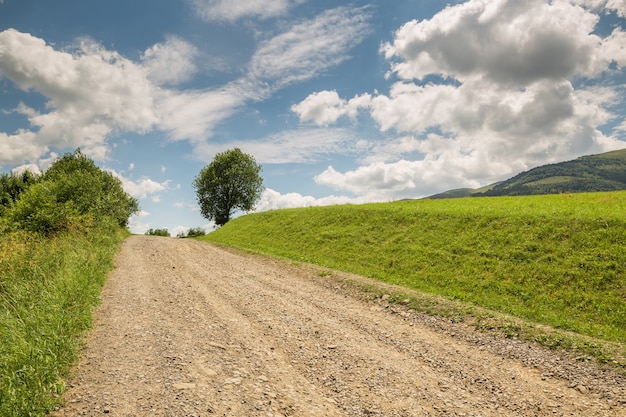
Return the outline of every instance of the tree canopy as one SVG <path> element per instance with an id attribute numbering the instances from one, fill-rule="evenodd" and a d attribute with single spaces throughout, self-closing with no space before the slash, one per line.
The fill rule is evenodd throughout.
<path id="1" fill-rule="evenodd" d="M 130 216 L 139 210 L 138 201 L 124 191 L 120 180 L 109 173 L 98 168 L 93 161 L 78 149 L 73 153 L 69 153 L 56 160 L 47 171 L 40 175 L 25 173 L 17 175 L 4 173 L 0 177 L 0 217 L 14 228 L 49 234 L 65 230 L 81 221 L 112 222 L 118 226 L 126 227 Z"/>
<path id="2" fill-rule="evenodd" d="M 261 167 L 255 160 L 253 156 L 244 153 L 237 147 L 217 154 L 212 162 L 200 171 L 193 183 L 202 215 L 209 220 L 214 220 L 217 225 L 221 226 L 228 222 L 233 214 L 238 210 L 246 212 L 253 210 L 260 197 L 263 187 L 263 180 L 260 175 Z"/>

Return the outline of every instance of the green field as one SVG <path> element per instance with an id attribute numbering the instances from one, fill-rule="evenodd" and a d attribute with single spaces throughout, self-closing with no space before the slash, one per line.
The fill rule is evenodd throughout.
<path id="1" fill-rule="evenodd" d="M 620 344 L 626 341 L 626 192 L 615 192 L 513 197 L 496 197 L 406 201 L 389 203 L 291 209 L 249 214 L 233 220 L 202 239 L 213 242 L 359 274 L 427 293 L 435 294 L 556 328 Z"/>

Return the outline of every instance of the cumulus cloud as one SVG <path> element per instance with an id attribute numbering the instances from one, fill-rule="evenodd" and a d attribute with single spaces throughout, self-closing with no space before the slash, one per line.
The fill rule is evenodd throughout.
<path id="1" fill-rule="evenodd" d="M 10 79 L 24 91 L 34 90 L 47 97 L 46 113 L 40 113 L 23 105 L 17 109 L 28 118 L 33 130 L 23 129 L 12 135 L 0 132 L 0 163 L 6 163 L 36 159 L 52 148 L 80 147 L 88 154 L 98 159 L 105 159 L 107 152 L 106 139 L 112 132 L 119 131 L 145 132 L 150 130 L 159 119 L 154 112 L 151 83 L 146 80 L 144 69 L 132 62 L 87 40 L 83 40 L 72 53 L 55 50 L 41 39 L 12 29 L 0 32 L 0 75 Z"/>
<path id="2" fill-rule="evenodd" d="M 259 201 L 256 206 L 255 211 L 259 212 L 271 210 L 290 208 L 295 208 L 344 204 L 356 204 L 365 202 L 365 200 L 358 198 L 352 198 L 344 196 L 329 196 L 321 198 L 316 198 L 312 196 L 304 196 L 298 193 L 292 193 L 282 194 L 274 190 L 267 188 L 263 192 Z"/>
<path id="3" fill-rule="evenodd" d="M 291 110 L 299 116 L 301 122 L 306 122 L 311 121 L 318 125 L 322 125 L 326 126 L 335 122 L 343 116 L 347 116 L 353 119 L 357 116 L 359 109 L 369 107 L 371 103 L 371 96 L 368 94 L 359 95 L 350 100 L 341 99 L 336 90 L 331 91 L 323 91 L 311 94 L 301 102 L 292 106 Z"/>
<path id="4" fill-rule="evenodd" d="M 11 172 L 15 175 L 19 175 L 27 171 L 37 175 L 41 174 L 41 170 L 40 170 L 38 165 L 33 163 L 29 163 L 31 164 L 26 164 L 18 166 L 12 169 Z"/>
<path id="5" fill-rule="evenodd" d="M 342 173 L 337 171 L 331 166 L 314 178 L 315 182 L 321 185 L 325 185 L 339 191 L 348 192 L 358 196 L 366 201 L 385 201 L 406 198 L 417 198 L 450 188 L 465 187 L 473 188 L 481 185 L 477 180 L 469 180 L 462 169 L 445 169 L 443 159 L 436 159 L 432 160 L 412 161 L 404 160 L 390 164 L 379 162 L 360 167 L 355 170 Z"/>
<path id="6" fill-rule="evenodd" d="M 626 58 L 626 35 L 619 27 L 603 38 L 593 32 L 600 17 L 588 8 L 578 7 L 575 2 L 591 8 L 591 2 L 580 2 L 532 0 L 522 2 L 511 0 L 489 2 L 470 0 L 464 3 L 447 7 L 428 20 L 407 22 L 399 28 L 391 42 L 384 43 L 380 50 L 392 66 L 387 78 L 395 80 L 387 94 L 356 96 L 351 100 L 343 99 L 334 91 L 323 91 L 311 94 L 291 109 L 303 121 L 325 126 L 336 122 L 343 116 L 353 117 L 356 111 L 367 111 L 388 138 L 375 145 L 368 144 L 369 154 L 362 159 L 367 165 L 343 174 L 330 167 L 315 178 L 318 183 L 339 190 L 378 199 L 413 197 L 452 188 L 474 186 L 503 179 L 520 171 L 542 164 L 625 147 L 623 131 L 619 126 L 608 133 L 601 128 L 616 119 L 611 109 L 623 104 L 621 87 L 613 85 L 602 86 L 603 77 L 622 70 Z M 597 1 L 592 6 L 619 11 L 624 2 Z M 403 156 L 417 154 L 423 158 L 415 161 L 403 160 Z"/>
<path id="7" fill-rule="evenodd" d="M 196 47 L 180 38 L 173 36 L 169 36 L 165 43 L 156 44 L 149 48 L 142 54 L 141 61 L 143 66 L 148 73 L 148 79 L 158 85 L 175 85 L 189 80 L 196 74 L 197 70 L 194 59 L 200 54 Z"/>
<path id="8" fill-rule="evenodd" d="M 142 210 L 140 212 L 130 217 L 128 227 L 131 233 L 138 234 L 145 234 L 150 227 L 149 223 L 145 222 L 145 218 L 150 216 L 150 213 Z"/>
<path id="9" fill-rule="evenodd" d="M 151 195 L 155 202 L 154 198 L 159 197 L 154 195 L 169 188 L 170 179 L 161 183 L 155 181 L 147 177 L 143 177 L 138 180 L 133 180 L 125 177 L 119 173 L 114 171 L 110 171 L 112 175 L 116 177 L 120 180 L 125 191 L 134 197 L 144 199 Z"/>
<path id="10" fill-rule="evenodd" d="M 149 195 L 163 191 L 167 189 L 168 182 L 160 183 L 154 181 L 148 178 L 142 178 L 141 180 L 135 181 L 127 179 L 123 179 L 122 182 L 125 190 L 130 194 L 135 197 L 140 198 L 145 198 Z"/>
<path id="11" fill-rule="evenodd" d="M 47 100 L 43 109 L 35 109 L 21 103 L 15 109 L 3 111 L 15 112 L 26 116 L 31 127 L 10 133 L 0 131 L 0 165 L 30 163 L 51 151 L 78 147 L 95 160 L 106 160 L 110 150 L 109 139 L 114 135 L 126 132 L 143 134 L 156 130 L 165 131 L 171 140 L 188 140 L 196 147 L 207 143 L 218 124 L 230 117 L 248 102 L 265 100 L 280 88 L 312 78 L 347 58 L 348 50 L 363 40 L 369 28 L 367 8 L 354 9 L 339 7 L 325 12 L 314 18 L 298 22 L 279 35 L 261 42 L 241 78 L 218 88 L 182 90 L 176 87 L 192 78 L 197 71 L 198 49 L 181 38 L 170 36 L 164 42 L 152 46 L 143 53 L 139 62 L 134 62 L 88 39 L 81 40 L 72 48 L 60 51 L 36 36 L 10 29 L 0 32 L 0 76 L 10 79 L 20 90 L 40 92 Z M 238 15 L 254 14 L 260 4 L 266 12 L 282 2 L 214 2 L 201 2 L 212 10 L 239 10 Z M 285 7 L 293 3 L 285 2 Z"/>
<path id="12" fill-rule="evenodd" d="M 393 43 L 387 43 L 382 48 L 387 59 L 400 59 L 392 65 L 392 72 L 404 80 L 421 79 L 430 74 L 437 74 L 463 81 L 476 77 L 485 78 L 501 85 L 520 87 L 544 80 L 558 81 L 576 75 L 592 75 L 603 69 L 607 63 L 595 54 L 602 42 L 600 37 L 592 33 L 599 19 L 597 15 L 564 2 L 547 2 L 543 0 L 484 2 L 480 0 L 471 0 L 460 5 L 446 8 L 429 20 L 406 22 L 396 33 Z"/>
<path id="13" fill-rule="evenodd" d="M 623 0 L 570 0 L 571 3 L 587 7 L 601 12 L 605 11 L 610 12 L 615 12 L 619 16 L 626 17 L 626 2 Z"/>

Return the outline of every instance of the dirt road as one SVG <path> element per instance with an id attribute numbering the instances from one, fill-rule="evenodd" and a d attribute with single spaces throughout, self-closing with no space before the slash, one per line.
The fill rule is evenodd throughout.
<path id="1" fill-rule="evenodd" d="M 380 299 L 366 300 L 336 272 L 330 278 L 310 268 L 227 251 L 199 241 L 138 236 L 127 239 L 106 286 L 95 325 L 63 407 L 55 416 L 281 416 L 626 416 L 626 379 L 612 372 L 599 370 L 589 363 L 572 361 L 535 346 L 478 332 L 467 326 L 418 314 Z"/>

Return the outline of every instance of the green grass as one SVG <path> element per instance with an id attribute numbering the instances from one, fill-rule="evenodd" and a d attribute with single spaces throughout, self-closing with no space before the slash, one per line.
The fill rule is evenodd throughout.
<path id="1" fill-rule="evenodd" d="M 313 263 L 370 277 L 422 292 L 439 295 L 571 332 L 621 344 L 626 343 L 626 192 L 512 197 L 474 198 L 408 201 L 379 204 L 351 205 L 282 210 L 251 214 L 236 219 L 201 239 L 247 250 Z"/>
<path id="2" fill-rule="evenodd" d="M 57 405 L 64 387 L 63 380 L 76 362 L 84 331 L 90 327 L 93 309 L 99 302 L 99 294 L 107 273 L 112 267 L 112 260 L 124 236 L 122 232 L 97 228 L 88 232 L 83 231 L 66 234 L 52 238 L 42 238 L 23 232 L 0 233 L 0 415 L 8 417 L 29 416 L 43 416 Z"/>

